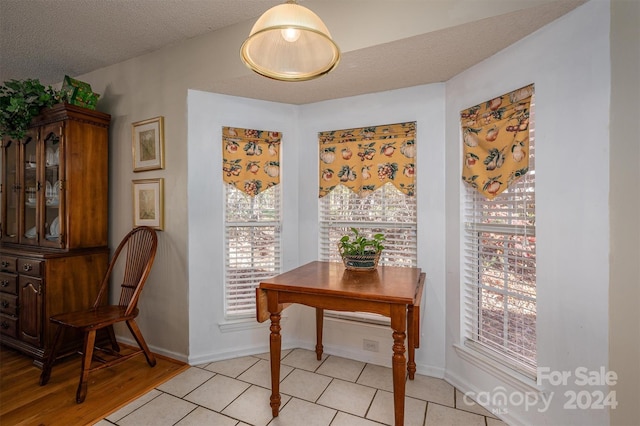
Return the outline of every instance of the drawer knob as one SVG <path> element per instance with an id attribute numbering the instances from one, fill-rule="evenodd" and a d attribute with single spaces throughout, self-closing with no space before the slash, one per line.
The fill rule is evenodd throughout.
<path id="1" fill-rule="evenodd" d="M 0 325 L 1 328 L 6 330 L 7 329 L 9 328 L 9 324 L 7 322 L 3 321 L 2 322 Z"/>
<path id="2" fill-rule="evenodd" d="M 8 308 L 10 305 L 11 304 L 7 301 L 5 301 L 3 300 L 1 304 L 2 307 L 4 308 Z"/>
<path id="3" fill-rule="evenodd" d="M 7 261 L 2 261 L 1 264 L 2 268 L 7 268 L 9 266 L 9 262 Z"/>
<path id="4" fill-rule="evenodd" d="M 3 287 L 8 287 L 9 283 L 10 282 L 6 280 L 2 280 L 1 285 Z"/>
<path id="5" fill-rule="evenodd" d="M 30 264 L 27 264 L 23 265 L 23 270 L 26 271 L 31 271 L 33 268 L 34 267 Z"/>

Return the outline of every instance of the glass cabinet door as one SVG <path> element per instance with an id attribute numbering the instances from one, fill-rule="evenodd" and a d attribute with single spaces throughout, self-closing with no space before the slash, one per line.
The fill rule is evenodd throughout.
<path id="1" fill-rule="evenodd" d="M 2 241 L 7 242 L 18 242 L 19 238 L 19 208 L 20 192 L 18 176 L 19 176 L 19 144 L 16 140 L 6 139 L 2 143 L 2 210 L 2 216 L 4 220 L 2 224 Z"/>
<path id="2" fill-rule="evenodd" d="M 60 123 L 55 123 L 44 128 L 42 133 L 43 165 L 44 177 L 42 187 L 44 198 L 43 219 L 43 226 L 44 238 L 41 242 L 41 245 L 46 246 L 60 247 L 62 231 L 61 215 L 62 195 L 62 177 L 60 160 L 62 147 L 61 138 L 62 127 Z"/>
<path id="3" fill-rule="evenodd" d="M 38 164 L 37 135 L 37 131 L 32 129 L 27 132 L 26 138 L 22 141 L 22 147 L 23 181 L 20 186 L 21 192 L 20 196 L 24 207 L 22 211 L 21 244 L 38 245 L 38 208 L 38 183 L 37 168 Z"/>

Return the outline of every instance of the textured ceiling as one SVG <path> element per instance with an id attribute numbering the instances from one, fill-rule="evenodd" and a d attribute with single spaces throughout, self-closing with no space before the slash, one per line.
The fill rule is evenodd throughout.
<path id="1" fill-rule="evenodd" d="M 153 51 L 168 45 L 222 28 L 229 25 L 254 18 L 269 8 L 280 3 L 278 0 L 0 0 L 0 80 L 4 81 L 11 78 L 39 78 L 44 84 L 53 84 L 61 81 L 65 74 L 76 76 Z"/>
<path id="2" fill-rule="evenodd" d="M 144 54 L 240 22 L 253 20 L 267 9 L 282 2 L 275 0 L 0 0 L 0 82 L 10 79 L 38 78 L 45 84 L 57 84 L 65 74 L 76 76 Z M 298 104 L 437 82 L 443 82 L 577 7 L 586 0 L 529 1 L 519 0 L 522 6 L 520 10 L 438 30 L 371 47 L 346 52 L 335 70 L 323 78 L 302 83 L 286 83 L 271 80 L 252 74 L 213 83 L 209 90 L 225 94 Z M 457 8 L 475 0 L 442 0 Z"/>

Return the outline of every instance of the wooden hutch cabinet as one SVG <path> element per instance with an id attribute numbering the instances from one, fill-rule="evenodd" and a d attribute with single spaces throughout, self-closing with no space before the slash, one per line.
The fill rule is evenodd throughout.
<path id="1" fill-rule="evenodd" d="M 108 131 L 111 115 L 67 104 L 60 104 L 50 108 L 46 108 L 33 120 L 24 140 L 15 140 L 5 137 L 2 141 L 0 231 L 0 342 L 32 356 L 37 364 L 41 365 L 45 352 L 51 344 L 54 329 L 49 322 L 49 317 L 56 314 L 90 307 L 97 296 L 100 281 L 106 270 L 109 258 L 108 239 Z M 79 343 L 80 336 L 65 336 L 65 349 L 70 350 Z"/>

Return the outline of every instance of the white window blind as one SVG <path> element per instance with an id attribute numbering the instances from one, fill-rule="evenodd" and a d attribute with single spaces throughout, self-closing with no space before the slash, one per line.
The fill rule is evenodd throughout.
<path id="1" fill-rule="evenodd" d="M 531 106 L 529 172 L 493 200 L 489 200 L 466 184 L 464 211 L 465 228 L 464 239 L 464 318 L 466 333 L 466 343 L 514 369 L 534 378 L 537 364 L 536 355 L 536 249 L 535 218 L 534 111 L 532 100 Z"/>
<path id="2" fill-rule="evenodd" d="M 386 239 L 378 265 L 413 267 L 417 266 L 417 209 L 416 196 L 410 197 L 397 190 L 391 183 L 387 184 L 365 197 L 361 197 L 345 187 L 339 186 L 319 201 L 320 243 L 320 259 L 324 261 L 342 262 L 337 245 L 342 236 L 349 233 L 352 227 L 356 228 L 364 235 L 384 234 Z M 375 322 L 389 322 L 381 316 L 361 313 L 356 314 L 328 312 L 328 315 Z"/>
<path id="3" fill-rule="evenodd" d="M 236 319 L 255 315 L 255 289 L 260 281 L 278 275 L 281 270 L 281 245 L 280 240 L 281 218 L 281 185 L 274 186 L 252 197 L 230 185 L 225 185 L 226 202 L 225 207 L 225 313 L 227 317 Z"/>

